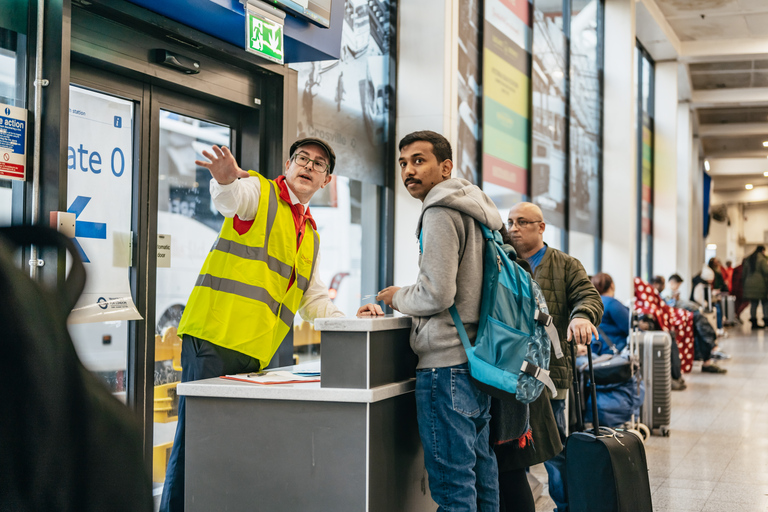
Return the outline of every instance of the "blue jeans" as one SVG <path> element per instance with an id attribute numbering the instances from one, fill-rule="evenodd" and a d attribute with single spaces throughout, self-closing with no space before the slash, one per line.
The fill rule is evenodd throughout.
<path id="1" fill-rule="evenodd" d="M 186 382 L 246 372 L 259 371 L 259 361 L 246 355 L 185 334 L 183 337 L 181 359 L 182 367 L 182 382 Z M 179 400 L 177 429 L 166 471 L 166 475 L 160 507 L 160 512 L 180 512 L 184 510 L 185 448 L 185 397 L 180 395 Z"/>
<path id="2" fill-rule="evenodd" d="M 416 371 L 416 388 L 415 393 L 419 433 L 422 442 L 432 498 L 438 505 L 438 512 L 470 511 L 499 512 L 498 468 L 495 457 L 489 443 L 490 396 L 478 390 L 470 380 L 467 364 L 452 367 L 420 369 Z"/>
<path id="3" fill-rule="evenodd" d="M 714 304 L 716 315 L 716 324 L 718 329 L 722 329 L 723 327 L 723 315 L 722 306 L 720 302 L 719 301 Z"/>
<path id="4" fill-rule="evenodd" d="M 566 470 L 565 449 L 551 459 L 544 462 L 548 475 L 548 486 L 551 499 L 556 503 L 556 512 L 567 512 L 568 508 L 566 474 Z M 566 442 L 566 421 L 565 414 L 566 400 L 550 400 L 561 440 L 564 446 Z"/>

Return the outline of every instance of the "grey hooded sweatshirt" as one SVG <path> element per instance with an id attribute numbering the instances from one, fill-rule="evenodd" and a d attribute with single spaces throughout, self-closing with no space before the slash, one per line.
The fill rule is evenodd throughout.
<path id="1" fill-rule="evenodd" d="M 455 303 L 470 340 L 475 341 L 479 319 L 483 274 L 484 240 L 478 222 L 494 230 L 500 229 L 503 224 L 497 207 L 486 194 L 466 180 L 455 178 L 437 184 L 425 198 L 416 232 L 417 238 L 422 231 L 422 252 L 419 259 L 419 272 L 416 284 L 400 288 L 393 297 L 393 306 L 402 313 L 413 316 L 410 345 L 419 358 L 417 368 L 433 368 L 453 366 L 467 362 L 466 354 L 448 308 Z"/>

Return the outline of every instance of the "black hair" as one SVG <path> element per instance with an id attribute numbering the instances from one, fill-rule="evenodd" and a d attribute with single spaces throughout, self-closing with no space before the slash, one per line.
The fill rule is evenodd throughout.
<path id="1" fill-rule="evenodd" d="M 673 274 L 669 277 L 668 281 L 670 282 L 675 281 L 679 283 L 681 283 L 683 282 L 683 278 L 679 275 L 677 274 Z"/>
<path id="2" fill-rule="evenodd" d="M 652 284 L 664 285 L 665 283 L 665 279 L 663 276 L 659 275 L 655 276 L 654 276 L 651 282 L 652 282 Z"/>
<path id="3" fill-rule="evenodd" d="M 643 314 L 638 317 L 638 322 L 643 321 L 649 323 L 649 331 L 661 330 L 654 316 L 650 314 Z"/>
<path id="4" fill-rule="evenodd" d="M 423 141 L 431 143 L 433 147 L 433 153 L 436 157 L 439 164 L 446 160 L 452 160 L 452 150 L 449 141 L 443 136 L 435 132 L 427 130 L 411 132 L 400 140 L 399 145 L 400 152 L 403 148 L 417 141 Z"/>

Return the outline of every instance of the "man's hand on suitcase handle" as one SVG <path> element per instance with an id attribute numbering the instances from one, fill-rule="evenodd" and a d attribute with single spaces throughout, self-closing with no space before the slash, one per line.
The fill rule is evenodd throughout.
<path id="1" fill-rule="evenodd" d="M 595 338 L 599 340 L 599 335 L 595 326 L 587 319 L 577 317 L 572 320 L 569 325 L 567 331 L 567 341 L 575 340 L 578 345 L 585 345 L 591 342 L 592 336 L 594 333 Z"/>

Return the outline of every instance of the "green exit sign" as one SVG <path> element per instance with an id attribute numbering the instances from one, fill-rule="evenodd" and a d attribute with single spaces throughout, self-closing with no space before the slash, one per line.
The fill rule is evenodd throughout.
<path id="1" fill-rule="evenodd" d="M 283 42 L 283 25 L 275 22 L 259 15 L 247 9 L 246 24 L 246 51 L 256 54 L 268 60 L 282 64 L 284 63 Z"/>

